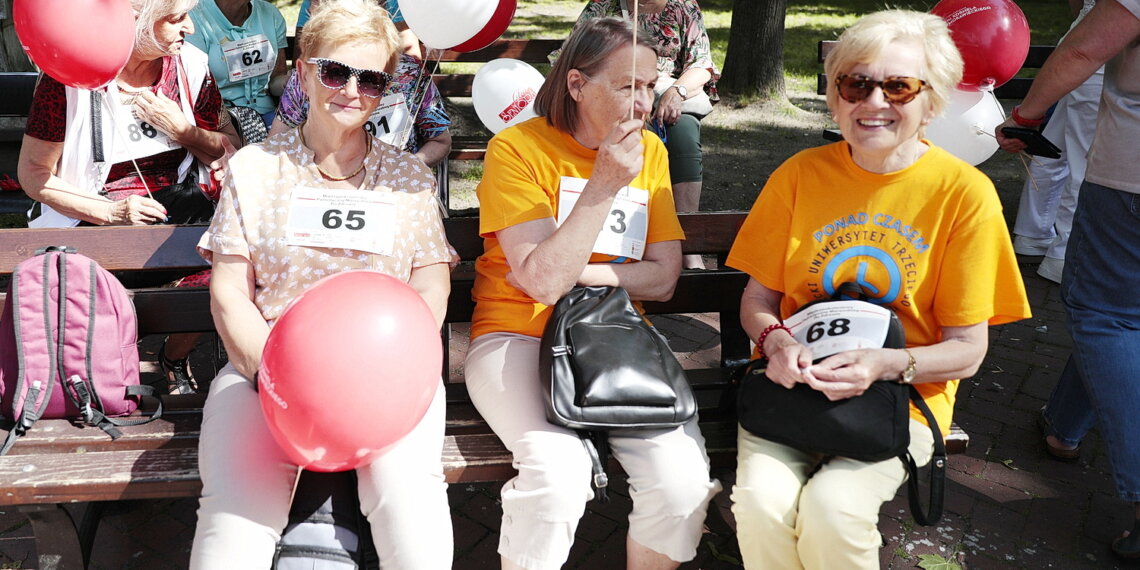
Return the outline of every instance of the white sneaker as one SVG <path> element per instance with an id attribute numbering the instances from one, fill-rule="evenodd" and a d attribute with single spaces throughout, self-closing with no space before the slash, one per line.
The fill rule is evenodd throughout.
<path id="1" fill-rule="evenodd" d="M 1055 283 L 1060 284 L 1064 265 L 1064 260 L 1050 257 L 1044 257 L 1038 268 L 1037 274 L 1042 277 Z"/>
<path id="2" fill-rule="evenodd" d="M 1019 235 L 1015 235 L 1013 242 L 1015 253 L 1028 256 L 1043 256 L 1053 241 L 1053 238 L 1036 238 Z"/>

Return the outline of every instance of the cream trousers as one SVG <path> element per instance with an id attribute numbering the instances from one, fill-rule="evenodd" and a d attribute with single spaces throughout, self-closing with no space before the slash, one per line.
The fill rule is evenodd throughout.
<path id="1" fill-rule="evenodd" d="M 203 487 L 190 563 L 191 569 L 269 569 L 280 534 L 286 526 L 297 469 L 277 446 L 265 422 L 253 384 L 228 364 L 212 382 L 204 411 L 199 445 L 200 469 Z M 445 417 L 445 397 L 442 382 L 427 413 L 415 429 L 373 463 L 357 470 L 361 508 L 368 520 L 383 568 L 439 570 L 451 569 L 453 550 L 452 527 L 441 460 Z M 349 396 L 329 394 L 331 404 L 338 398 Z M 381 398 L 382 394 L 355 396 Z"/>
<path id="2" fill-rule="evenodd" d="M 552 425 L 546 420 L 538 374 L 539 338 L 507 333 L 493 333 L 478 337 L 470 346 L 465 365 L 466 384 L 474 405 L 513 455 L 513 462 L 520 474 L 503 485 L 501 496 L 503 512 L 498 554 L 530 570 L 558 569 L 565 563 L 587 501 L 592 498 L 590 461 L 578 436 L 573 431 Z M 629 519 L 629 536 L 639 544 L 681 563 L 695 557 L 709 501 L 721 489 L 718 482 L 710 479 L 703 439 L 695 418 L 681 427 L 661 430 L 630 430 L 610 433 L 611 452 L 627 474 L 633 506 Z"/>
<path id="3" fill-rule="evenodd" d="M 737 536 L 745 567 L 758 570 L 801 569 L 878 569 L 881 538 L 877 527 L 880 505 L 894 497 L 908 473 L 898 457 L 874 463 L 838 457 L 829 459 L 760 438 L 739 428 L 737 480 L 732 492 L 733 510 L 737 523 Z M 918 466 L 928 464 L 933 452 L 933 437 L 930 427 L 910 419 L 911 442 L 908 449 Z"/>

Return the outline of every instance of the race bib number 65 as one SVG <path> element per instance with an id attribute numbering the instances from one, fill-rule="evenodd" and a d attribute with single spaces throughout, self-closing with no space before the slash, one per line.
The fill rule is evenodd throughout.
<path id="1" fill-rule="evenodd" d="M 390 255 L 393 249 L 396 208 L 394 197 L 388 192 L 364 192 L 357 190 L 338 190 L 298 187 L 291 193 L 286 235 L 288 245 L 359 250 L 382 255 Z"/>

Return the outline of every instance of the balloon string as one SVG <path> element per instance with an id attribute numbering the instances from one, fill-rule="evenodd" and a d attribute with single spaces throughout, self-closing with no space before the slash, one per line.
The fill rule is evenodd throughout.
<path id="1" fill-rule="evenodd" d="M 423 101 L 426 97 L 432 77 L 439 69 L 440 62 L 446 50 L 436 50 L 438 55 L 433 63 L 433 68 L 431 72 L 425 76 L 428 60 L 426 56 L 420 61 L 419 71 L 416 80 L 416 87 L 412 90 L 411 111 L 411 117 L 408 123 L 400 134 L 400 138 L 405 140 L 406 146 L 406 137 L 409 136 L 421 111 Z"/>
<path id="2" fill-rule="evenodd" d="M 638 20 L 638 12 L 640 0 L 633 0 L 632 37 L 631 45 L 632 47 L 631 68 L 631 91 L 633 98 L 631 102 L 630 115 L 631 120 L 635 118 L 635 109 L 637 96 L 636 87 L 636 64 Z"/>

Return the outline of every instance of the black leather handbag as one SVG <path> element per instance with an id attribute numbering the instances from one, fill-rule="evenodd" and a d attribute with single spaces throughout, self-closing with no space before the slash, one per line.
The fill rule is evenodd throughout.
<path id="1" fill-rule="evenodd" d="M 766 377 L 767 360 L 756 359 L 742 367 L 736 375 L 740 385 L 737 403 L 738 420 L 744 429 L 762 438 L 806 451 L 872 462 L 898 457 L 908 467 L 911 509 L 918 524 L 929 525 L 936 523 L 941 517 L 946 460 L 945 445 L 936 419 L 914 386 L 888 381 L 876 381 L 861 395 L 833 402 L 822 393 L 805 384 L 797 384 L 789 390 Z M 911 400 L 922 411 L 934 434 L 934 453 L 931 462 L 929 511 L 922 509 L 917 499 L 917 467 L 907 451 L 910 441 L 908 404 Z M 834 302 L 846 302 L 845 310 L 850 310 L 850 303 L 866 303 L 865 311 L 888 311 L 885 334 L 880 344 L 882 348 L 905 348 L 905 336 L 900 320 L 888 309 L 871 305 L 861 287 L 853 283 L 844 283 L 829 300 L 816 301 L 800 308 L 796 314 Z M 814 336 L 810 331 L 834 330 L 833 321 L 802 322 L 792 327 L 794 335 L 799 329 L 807 331 L 806 338 L 825 336 L 826 331 Z M 847 299 L 845 295 L 854 295 L 856 300 Z"/>
<path id="2" fill-rule="evenodd" d="M 647 322 L 633 304 L 625 290 L 619 287 L 577 287 L 565 295 L 554 307 L 543 334 L 539 362 L 547 418 L 552 424 L 577 430 L 594 464 L 594 486 L 599 499 L 605 500 L 607 443 L 606 432 L 617 429 L 642 429 L 675 427 L 685 423 L 696 415 L 697 405 L 683 370 L 667 343 Z"/>

